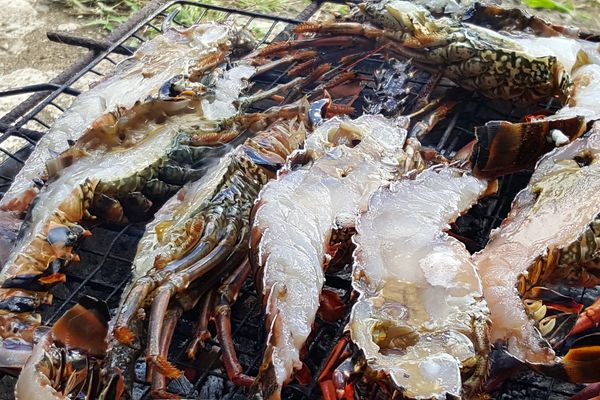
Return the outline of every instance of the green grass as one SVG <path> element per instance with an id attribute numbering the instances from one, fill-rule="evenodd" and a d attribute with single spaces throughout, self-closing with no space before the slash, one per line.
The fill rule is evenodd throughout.
<path id="1" fill-rule="evenodd" d="M 310 0 L 230 0 L 200 0 L 200 3 L 211 5 L 217 5 L 223 7 L 246 10 L 266 14 L 272 14 L 276 13 L 294 17 L 310 3 Z M 175 6 L 180 10 L 175 18 L 175 22 L 184 26 L 189 26 L 198 22 L 201 16 L 203 21 L 221 21 L 225 18 L 226 13 L 220 11 L 210 10 L 200 7 L 186 5 L 182 6 Z M 256 37 L 261 38 L 266 34 L 266 30 L 255 24 L 251 24 L 250 29 Z M 152 35 L 152 32 L 147 32 Z"/>
<path id="2" fill-rule="evenodd" d="M 234 0 L 199 0 L 200 3 L 250 11 L 266 14 L 272 14 L 278 12 L 283 12 L 290 17 L 294 16 L 310 3 L 310 0 Z M 194 22 L 201 13 L 198 7 L 188 6 L 184 6 L 178 17 L 178 20 L 189 22 Z M 207 15 L 204 19 L 209 19 Z"/>
<path id="3" fill-rule="evenodd" d="M 337 4 L 331 3 L 326 3 L 321 6 L 320 10 L 322 11 L 334 13 L 342 15 L 347 15 L 350 11 L 350 7 L 346 5 Z"/>
<path id="4" fill-rule="evenodd" d="M 556 2 L 553 0 L 523 0 L 524 4 L 532 8 L 552 10 L 564 13 L 572 14 L 575 10 L 575 5 L 571 1 L 561 2 Z"/>
<path id="5" fill-rule="evenodd" d="M 87 17 L 91 19 L 87 24 L 89 26 L 98 26 L 107 31 L 112 31 L 117 26 L 127 20 L 128 16 L 139 9 L 147 0 L 59 0 L 79 14 Z"/>
<path id="6" fill-rule="evenodd" d="M 88 26 L 96 26 L 108 31 L 112 31 L 120 24 L 127 20 L 128 16 L 145 4 L 149 0 L 53 0 L 65 5 L 77 13 L 89 19 Z M 276 14 L 294 17 L 309 4 L 311 0 L 199 0 L 199 3 L 246 10 L 266 14 Z M 225 13 L 212 10 L 205 12 L 204 8 L 185 5 L 180 7 L 180 11 L 174 21 L 185 26 L 189 26 L 197 22 L 202 15 L 204 20 L 223 20 Z M 322 9 L 343 13 L 347 12 L 348 7 L 326 3 Z M 155 35 L 149 31 L 150 36 Z"/>

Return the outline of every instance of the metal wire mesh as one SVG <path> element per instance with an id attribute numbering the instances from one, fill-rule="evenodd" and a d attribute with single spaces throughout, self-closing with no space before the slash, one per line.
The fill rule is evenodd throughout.
<path id="1" fill-rule="evenodd" d="M 290 37 L 290 25 L 310 17 L 322 4 L 313 2 L 297 19 L 272 16 L 185 1 L 175 1 L 160 8 L 148 18 L 135 22 L 129 32 L 103 50 L 97 51 L 97 56 L 64 84 L 40 88 L 51 92 L 28 112 L 10 124 L 0 124 L 0 152 L 5 156 L 0 168 L 0 190 L 7 188 L 37 141 L 72 100 L 91 80 L 101 76 L 127 54 L 131 54 L 143 42 L 160 32 L 160 26 L 176 8 L 186 8 L 188 12 L 177 15 L 172 23 L 186 26 L 200 21 L 234 18 L 237 23 L 251 30 L 258 38 L 261 45 Z M 129 225 L 118 230 L 97 226 L 92 229 L 92 238 L 84 240 L 78 251 L 82 260 L 66 268 L 67 282 L 53 288 L 54 302 L 42 311 L 45 323 L 52 323 L 81 296 L 87 294 L 106 301 L 113 311 L 118 304 L 120 294 L 129 277 L 137 241 L 143 233 L 143 225 Z M 186 398 L 242 399 L 247 397 L 247 391 L 237 387 L 226 378 L 219 356 L 219 343 L 213 340 L 207 342 L 203 353 L 194 362 L 186 357 L 185 350 L 192 337 L 197 311 L 193 310 L 183 315 L 177 327 L 170 350 L 170 360 L 185 373 L 184 377 L 170 383 L 169 390 Z M 433 146 L 444 155 L 450 156 L 473 138 L 473 128 L 492 119 L 518 120 L 521 116 L 534 110 L 523 110 L 503 102 L 494 102 L 474 97 L 463 103 L 432 131 L 423 144 Z M 264 344 L 260 301 L 250 279 L 245 285 L 232 311 L 234 342 L 242 365 L 248 375 L 257 374 Z M 517 174 L 502 180 L 498 194 L 486 199 L 458 221 L 454 229 L 459 234 L 473 240 L 477 249 L 484 245 L 491 229 L 497 226 L 508 211 L 515 193 L 527 184 L 528 174 Z M 574 393 L 579 388 L 527 372 L 509 379 L 492 395 L 496 398 L 559 399 Z M 330 323 L 317 319 L 317 328 L 306 346 L 305 362 L 313 377 L 318 376 L 329 353 L 342 334 L 346 320 Z M 326 273 L 326 287 L 341 295 L 348 302 L 351 293 L 349 264 L 342 268 Z M 320 398 L 320 390 L 314 378 L 307 386 L 294 382 L 284 388 L 283 399 L 307 399 Z M 286 74 L 288 69 L 265 74 L 256 84 L 255 90 L 268 88 L 287 79 Z M 149 398 L 149 385 L 145 382 L 143 363 L 139 362 L 134 398 L 139 399 Z M 381 65 L 382 60 L 370 58 L 361 63 L 357 69 L 368 75 Z M 255 105 L 254 110 L 263 110 L 276 103 L 270 100 Z M 425 82 L 414 78 L 411 89 L 417 93 Z M 10 378 L 3 378 L 3 384 L 10 386 Z M 539 105 L 548 109 L 552 104 Z M 582 300 L 587 293 L 581 290 Z M 358 111 L 362 107 L 359 98 Z"/>

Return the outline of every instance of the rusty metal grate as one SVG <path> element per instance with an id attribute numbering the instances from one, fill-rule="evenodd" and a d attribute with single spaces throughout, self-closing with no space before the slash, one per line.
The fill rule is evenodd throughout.
<path id="1" fill-rule="evenodd" d="M 37 93 L 32 98 L 0 119 L 0 152 L 5 156 L 0 168 L 0 192 L 7 188 L 37 141 L 52 124 L 58 113 L 62 112 L 92 77 L 98 76 L 135 50 L 143 41 L 160 32 L 161 23 L 177 8 L 188 8 L 196 18 L 195 22 L 206 20 L 222 20 L 232 17 L 258 35 L 261 45 L 289 37 L 291 25 L 307 19 L 323 6 L 321 2 L 311 3 L 296 19 L 273 16 L 180 0 L 147 9 L 131 19 L 117 36 L 107 41 L 97 41 L 61 35 L 52 37 L 68 44 L 87 47 L 91 50 L 84 62 L 64 76 L 61 82 L 22 88 L 0 94 L 0 96 L 31 92 Z M 128 280 L 137 242 L 143 233 L 143 226 L 138 224 L 116 230 L 100 226 L 94 227 L 92 238 L 84 240 L 79 249 L 81 261 L 66 268 L 67 282 L 53 288 L 54 303 L 43 310 L 43 320 L 51 324 L 82 295 L 90 295 L 106 301 L 112 310 L 118 305 L 120 293 Z M 177 327 L 170 350 L 170 361 L 186 372 L 184 377 L 170 383 L 169 389 L 185 398 L 246 399 L 248 393 L 229 382 L 220 362 L 218 342 L 210 339 L 196 361 L 186 359 L 185 350 L 192 336 L 197 310 L 185 313 Z M 444 155 L 450 156 L 473 138 L 473 127 L 494 119 L 516 120 L 536 109 L 522 110 L 504 102 L 495 102 L 474 97 L 462 104 L 431 132 L 423 144 L 433 146 Z M 241 364 L 249 376 L 257 373 L 264 344 L 264 332 L 259 299 L 249 279 L 233 308 L 232 321 L 234 340 Z M 503 179 L 498 194 L 483 201 L 457 222 L 457 229 L 460 234 L 476 241 L 480 247 L 484 244 L 492 228 L 497 226 L 508 211 L 515 194 L 526 185 L 529 175 L 517 174 Z M 571 395 L 579 388 L 527 372 L 512 378 L 493 394 L 494 398 L 561 399 Z M 342 334 L 345 322 L 329 323 L 317 319 L 317 328 L 307 346 L 305 361 L 314 378 L 318 375 L 329 352 Z M 351 291 L 349 264 L 337 271 L 326 273 L 326 286 L 349 300 Z M 306 386 L 293 382 L 284 389 L 283 399 L 318 399 L 321 394 L 315 379 Z M 149 399 L 149 387 L 144 380 L 143 364 L 138 363 L 134 399 Z M 286 69 L 265 75 L 257 83 L 257 88 L 267 88 L 285 80 Z M 368 59 L 360 64 L 361 73 L 369 74 L 381 65 L 382 60 Z M 0 381 L 0 393 L 11 393 L 14 378 L 5 375 Z M 411 82 L 416 94 L 425 82 L 422 77 Z M 267 101 L 256 105 L 256 110 L 265 109 L 276 103 Z M 594 296 L 581 290 L 581 298 Z M 549 108 L 553 106 L 550 102 L 537 108 Z M 182 20 L 175 17 L 174 24 L 183 24 Z M 16 142 L 18 146 L 8 147 L 10 141 Z M 370 398 L 379 398 L 381 394 L 374 393 Z"/>

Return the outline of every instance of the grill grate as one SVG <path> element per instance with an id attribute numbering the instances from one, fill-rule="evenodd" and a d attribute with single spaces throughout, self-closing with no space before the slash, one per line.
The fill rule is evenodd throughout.
<path id="1" fill-rule="evenodd" d="M 66 43 L 90 48 L 92 52 L 87 62 L 60 83 L 32 86 L 0 94 L 7 95 L 36 92 L 35 98 L 0 119 L 0 150 L 4 159 L 0 167 L 0 191 L 7 188 L 38 140 L 51 125 L 56 117 L 86 85 L 158 32 L 163 22 L 178 8 L 186 8 L 196 20 L 185 20 L 180 14 L 174 18 L 173 24 L 186 25 L 200 21 L 233 18 L 240 24 L 250 29 L 258 36 L 261 45 L 290 37 L 291 25 L 307 19 L 322 7 L 322 2 L 311 3 L 296 19 L 267 15 L 181 0 L 168 3 L 143 12 L 129 22 L 119 37 L 114 37 L 109 41 L 92 41 L 75 37 L 53 36 Z M 94 227 L 92 239 L 85 239 L 78 250 L 82 260 L 66 268 L 67 282 L 54 287 L 54 303 L 43 310 L 43 320 L 51 324 L 82 296 L 87 294 L 106 301 L 111 309 L 116 308 L 122 290 L 128 280 L 137 242 L 143 233 L 143 225 L 136 224 L 116 230 L 100 226 Z M 236 387 L 226 377 L 220 360 L 218 342 L 210 339 L 196 361 L 187 360 L 185 350 L 192 337 L 198 312 L 194 310 L 184 314 L 176 329 L 170 351 L 170 361 L 186 372 L 184 377 L 170 383 L 169 389 L 187 398 L 243 399 L 247 397 L 247 391 Z M 461 105 L 433 130 L 423 144 L 435 146 L 443 155 L 450 156 L 473 138 L 473 127 L 494 119 L 516 120 L 536 109 L 519 110 L 510 104 L 473 98 Z M 260 307 L 261 303 L 256 294 L 253 284 L 249 279 L 232 310 L 232 328 L 240 362 L 249 376 L 257 374 L 264 344 L 264 330 Z M 457 222 L 457 232 L 476 241 L 476 246 L 483 246 L 492 228 L 497 226 L 508 211 L 515 194 L 526 185 L 529 174 L 517 174 L 503 179 L 498 194 L 483 201 Z M 525 372 L 508 380 L 492 395 L 496 398 L 560 399 L 572 395 L 579 387 Z M 317 319 L 317 328 L 307 345 L 305 361 L 314 378 L 318 375 L 328 354 L 341 335 L 346 321 L 328 323 Z M 342 295 L 344 300 L 349 301 L 351 293 L 349 264 L 340 269 L 326 273 L 326 287 Z M 307 386 L 293 382 L 284 389 L 283 399 L 315 399 L 321 397 L 318 385 L 314 379 Z M 138 363 L 134 399 L 149 399 L 149 387 L 144 380 L 143 363 Z M 265 89 L 285 80 L 287 69 L 266 74 L 256 83 L 256 89 Z M 382 60 L 368 59 L 360 64 L 361 73 L 370 74 L 381 65 Z M 5 375 L 0 386 L 0 392 L 10 393 L 15 379 Z M 411 82 L 416 94 L 427 80 L 420 77 Z M 270 100 L 255 105 L 255 110 L 263 110 L 276 103 Z M 581 291 L 581 297 L 590 302 L 597 293 Z M 548 103 L 538 107 L 552 108 L 554 104 Z M 377 399 L 381 394 L 374 393 L 370 396 Z"/>

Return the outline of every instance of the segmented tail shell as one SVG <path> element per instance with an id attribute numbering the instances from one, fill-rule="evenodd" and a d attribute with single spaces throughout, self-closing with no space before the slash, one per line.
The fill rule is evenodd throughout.
<path id="1" fill-rule="evenodd" d="M 105 340 L 108 330 L 109 311 L 107 306 L 104 302 L 89 296 L 85 296 L 79 300 L 80 301 L 53 324 L 52 333 L 54 340 L 64 345 L 68 348 L 82 350 L 87 354 L 98 356 L 102 356 L 106 353 L 107 345 Z"/>
<path id="2" fill-rule="evenodd" d="M 545 120 L 521 123 L 512 123 L 505 121 L 490 121 L 481 127 L 477 127 L 475 131 L 478 141 L 474 149 L 471 159 L 474 174 L 479 177 L 492 178 L 524 170 L 533 168 L 538 158 L 552 149 L 554 145 L 547 138 L 552 130 L 558 129 L 572 141 L 582 135 L 586 129 L 585 118 L 579 117 L 556 120 Z"/>
<path id="3" fill-rule="evenodd" d="M 324 64 L 320 65 L 313 70 L 310 74 L 308 74 L 303 83 L 303 87 L 304 86 L 319 79 L 321 76 L 330 70 L 332 66 L 328 63 L 329 64 Z"/>

